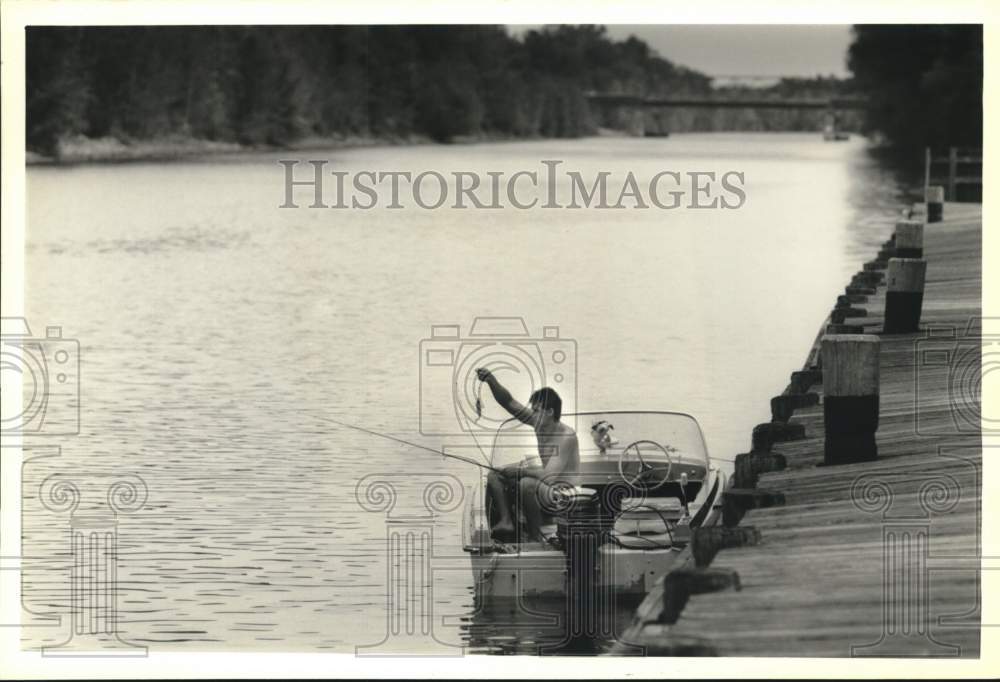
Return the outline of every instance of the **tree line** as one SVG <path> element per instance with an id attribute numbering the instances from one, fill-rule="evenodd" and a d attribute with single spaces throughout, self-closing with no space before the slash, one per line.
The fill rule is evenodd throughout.
<path id="1" fill-rule="evenodd" d="M 529 31 L 519 38 L 496 26 L 460 26 L 210 27 L 29 27 L 27 37 L 27 147 L 43 153 L 54 153 L 61 138 L 74 135 L 132 140 L 174 135 L 255 145 L 283 145 L 305 136 L 360 135 L 382 137 L 421 135 L 443 142 L 461 135 L 572 137 L 591 132 L 595 126 L 584 98 L 588 90 L 627 93 L 700 93 L 710 89 L 709 77 L 663 59 L 639 39 L 611 40 L 600 26 L 561 26 Z"/>
<path id="2" fill-rule="evenodd" d="M 854 78 L 786 78 L 770 88 L 712 90 L 711 77 L 664 59 L 639 38 L 612 40 L 602 26 L 553 26 L 514 35 L 499 26 L 386 26 L 28 27 L 26 38 L 26 133 L 29 150 L 57 156 L 61 139 L 76 136 L 134 141 L 176 137 L 260 146 L 285 146 L 304 138 L 359 137 L 448 140 L 464 136 L 521 137 L 577 137 L 615 124 L 586 103 L 587 91 L 651 96 L 806 97 L 865 95 L 870 103 L 862 127 L 893 145 L 910 150 L 925 146 L 982 146 L 982 27 L 974 25 L 856 25 L 847 61 Z M 693 111 L 661 112 L 661 127 L 677 130 L 746 129 L 754 130 L 815 129 L 816 116 L 750 110 L 734 112 Z"/>
<path id="3" fill-rule="evenodd" d="M 865 125 L 868 132 L 881 134 L 893 146 L 909 152 L 926 147 L 981 147 L 983 135 L 982 89 L 983 83 L 983 33 L 981 25 L 858 25 L 853 28 L 853 41 L 849 49 L 848 66 L 853 73 L 855 85 L 869 100 Z"/>

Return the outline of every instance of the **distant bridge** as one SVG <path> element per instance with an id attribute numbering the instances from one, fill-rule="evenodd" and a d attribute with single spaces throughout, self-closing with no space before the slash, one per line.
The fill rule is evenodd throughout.
<path id="1" fill-rule="evenodd" d="M 592 107 L 602 112 L 599 119 L 616 122 L 603 124 L 615 128 L 624 128 L 634 135 L 643 136 L 669 134 L 670 120 L 676 120 L 669 111 L 681 109 L 718 110 L 775 110 L 817 112 L 822 116 L 816 120 L 816 130 L 823 128 L 836 132 L 842 125 L 841 112 L 860 112 L 868 107 L 867 99 L 859 97 L 817 98 L 790 98 L 754 96 L 742 97 L 706 95 L 695 95 L 652 97 L 613 93 L 603 93 L 591 91 L 584 94 Z M 849 117 L 856 120 L 857 114 Z"/>
<path id="2" fill-rule="evenodd" d="M 689 107 L 799 109 L 822 110 L 854 110 L 865 109 L 868 105 L 867 99 L 861 98 L 728 98 L 706 96 L 658 97 L 646 97 L 631 95 L 588 92 L 586 96 L 589 101 L 598 104 L 613 106 L 646 107 Z"/>

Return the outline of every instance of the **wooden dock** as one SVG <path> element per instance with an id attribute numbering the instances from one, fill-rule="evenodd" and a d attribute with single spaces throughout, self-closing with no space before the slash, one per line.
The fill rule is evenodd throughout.
<path id="1" fill-rule="evenodd" d="M 686 569 L 738 574 L 738 580 L 716 581 L 737 586 L 690 595 L 678 616 L 675 608 L 664 610 L 664 580 L 649 593 L 620 641 L 645 647 L 648 655 L 787 656 L 806 657 L 895 656 L 976 658 L 980 653 L 981 597 L 980 593 L 982 460 L 980 413 L 981 349 L 982 205 L 947 203 L 943 221 L 924 225 L 924 258 L 928 261 L 920 334 L 880 335 L 880 386 L 877 460 L 823 467 L 825 435 L 820 357 L 813 348 L 802 372 L 795 372 L 783 399 L 772 403 L 775 422 L 755 428 L 753 452 L 738 458 L 734 487 L 727 494 L 726 525 L 756 529 L 755 543 L 719 551 L 707 568 L 697 568 L 688 548 Z M 883 281 L 865 301 L 854 301 L 837 332 L 881 334 L 886 287 Z"/>

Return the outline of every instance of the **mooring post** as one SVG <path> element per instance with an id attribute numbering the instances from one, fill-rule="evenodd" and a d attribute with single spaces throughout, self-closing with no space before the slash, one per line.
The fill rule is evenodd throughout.
<path id="1" fill-rule="evenodd" d="M 927 263 L 925 259 L 913 258 L 894 258 L 889 260 L 887 291 L 886 295 L 884 321 L 884 333 L 889 334 L 914 333 L 918 331 L 921 313 Z"/>
<path id="2" fill-rule="evenodd" d="M 895 247 L 894 256 L 898 258 L 922 258 L 923 254 L 923 241 L 924 227 L 922 222 L 913 220 L 902 220 L 897 222 L 895 230 Z"/>
<path id="3" fill-rule="evenodd" d="M 948 160 L 949 164 L 948 189 L 947 198 L 950 201 L 956 201 L 956 196 L 957 190 L 956 186 L 957 168 L 957 158 L 958 156 L 956 147 L 950 147 Z"/>
<path id="4" fill-rule="evenodd" d="M 823 395 L 825 430 L 824 464 L 831 465 L 873 460 L 877 457 L 876 433 L 879 420 L 879 360 L 880 340 L 876 335 L 829 335 L 822 338 L 821 345 L 823 364 Z"/>
<path id="5" fill-rule="evenodd" d="M 929 186 L 930 178 L 930 172 L 932 161 L 932 153 L 930 147 L 925 147 L 925 179 L 924 186 L 925 190 Z"/>
<path id="6" fill-rule="evenodd" d="M 741 586 L 739 575 L 734 569 L 693 568 L 676 569 L 665 576 L 663 584 L 663 603 L 659 619 L 660 623 L 675 625 L 691 596 L 729 589 L 740 590 Z"/>
<path id="7" fill-rule="evenodd" d="M 943 208 L 945 191 L 943 186 L 937 185 L 926 187 L 925 199 L 926 203 L 926 215 L 928 223 L 940 222 L 943 218 Z"/>

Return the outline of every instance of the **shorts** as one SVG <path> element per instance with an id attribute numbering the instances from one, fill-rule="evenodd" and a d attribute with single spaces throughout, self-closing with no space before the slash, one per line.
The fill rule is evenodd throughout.
<path id="1" fill-rule="evenodd" d="M 542 513 L 550 517 L 558 513 L 565 506 L 556 495 L 560 485 L 565 483 L 556 478 L 539 480 L 538 474 L 539 470 L 526 470 L 525 468 L 512 466 L 502 469 L 501 475 L 504 481 L 504 491 L 513 513 L 518 514 L 518 502 L 521 495 L 520 483 L 523 479 L 531 477 L 539 481 L 535 491 Z"/>

